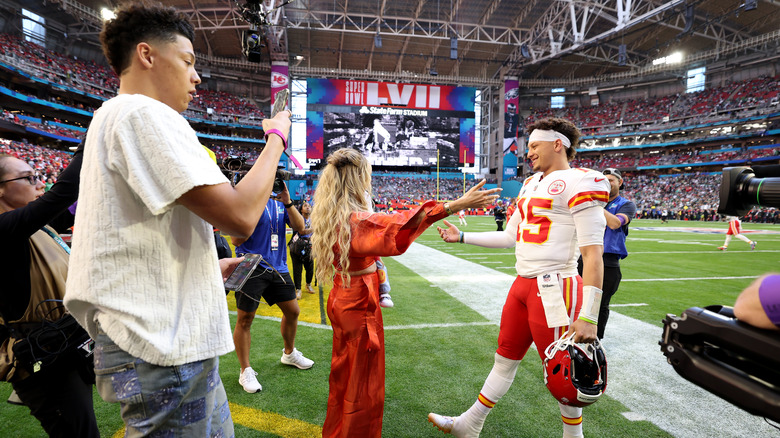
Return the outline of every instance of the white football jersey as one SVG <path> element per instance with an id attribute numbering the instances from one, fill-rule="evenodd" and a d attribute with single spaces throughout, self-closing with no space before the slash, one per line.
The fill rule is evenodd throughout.
<path id="1" fill-rule="evenodd" d="M 536 277 L 545 272 L 558 272 L 565 276 L 577 275 L 577 260 L 580 253 L 573 214 L 588 208 L 603 208 L 608 201 L 610 186 L 605 176 L 599 172 L 588 169 L 574 168 L 552 172 L 542 179 L 543 173 L 539 172 L 526 180 L 518 196 L 517 207 L 508 224 L 507 231 L 516 236 L 516 269 L 519 276 L 530 278 Z M 581 235 L 599 233 L 603 242 L 604 228 L 602 224 L 592 224 L 601 230 L 580 230 Z"/>

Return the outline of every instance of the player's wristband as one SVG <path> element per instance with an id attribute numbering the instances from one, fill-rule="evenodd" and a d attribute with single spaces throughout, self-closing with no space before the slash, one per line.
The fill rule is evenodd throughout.
<path id="1" fill-rule="evenodd" d="M 578 319 L 580 319 L 592 324 L 597 324 L 602 294 L 602 290 L 594 286 L 583 286 L 583 303 L 581 307 Z"/>
<path id="2" fill-rule="evenodd" d="M 275 134 L 280 137 L 283 143 L 284 149 L 285 151 L 287 148 L 287 140 L 283 133 L 280 130 L 276 129 L 270 129 L 266 131 L 265 132 L 265 139 L 267 143 L 268 139 L 268 138 L 270 134 Z"/>
<path id="3" fill-rule="evenodd" d="M 461 231 L 459 233 L 459 243 L 464 243 L 465 232 Z"/>

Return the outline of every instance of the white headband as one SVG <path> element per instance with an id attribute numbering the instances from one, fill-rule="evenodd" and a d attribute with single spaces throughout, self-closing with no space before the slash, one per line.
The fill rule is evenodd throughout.
<path id="1" fill-rule="evenodd" d="M 531 133 L 528 139 L 529 144 L 535 141 L 554 141 L 560 139 L 562 143 L 565 147 L 570 148 L 571 144 L 570 140 L 564 135 L 557 131 L 551 130 L 534 129 Z"/>

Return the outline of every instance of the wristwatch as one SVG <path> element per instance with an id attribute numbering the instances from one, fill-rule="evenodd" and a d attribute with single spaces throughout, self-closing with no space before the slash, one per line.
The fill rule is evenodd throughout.
<path id="1" fill-rule="evenodd" d="M 294 204 L 295 203 L 291 202 L 288 204 L 283 204 L 285 208 L 289 208 L 293 206 Z"/>

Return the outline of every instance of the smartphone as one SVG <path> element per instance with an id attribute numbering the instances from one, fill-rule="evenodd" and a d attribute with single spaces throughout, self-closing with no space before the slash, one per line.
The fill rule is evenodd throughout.
<path id="1" fill-rule="evenodd" d="M 285 110 L 287 107 L 287 103 L 289 95 L 289 88 L 284 88 L 277 93 L 275 97 L 275 101 L 272 110 L 271 116 L 272 118 L 281 111 Z"/>
<path id="2" fill-rule="evenodd" d="M 257 266 L 262 257 L 260 254 L 245 254 L 244 259 L 234 270 L 225 282 L 225 289 L 229 290 L 240 291 Z"/>

